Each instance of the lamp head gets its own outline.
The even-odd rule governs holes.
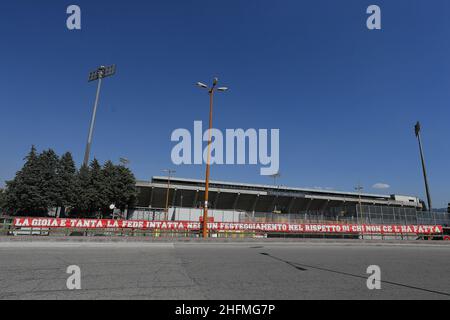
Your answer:
[[[418,137],[421,130],[421,127],[420,122],[417,122],[415,126],[415,133],[416,137]]]
[[[199,87],[207,89],[209,87],[207,85],[201,82],[197,82],[197,86],[199,86]]]

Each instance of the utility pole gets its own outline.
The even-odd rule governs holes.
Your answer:
[[[421,126],[419,121],[415,126],[415,134],[418,140],[420,154],[422,167],[426,192],[427,199],[428,205],[428,211],[432,212],[432,202],[430,193],[429,189],[428,180],[425,163],[422,145],[420,131],[421,133]]]
[[[90,151],[91,147],[94,127],[95,123],[97,108],[99,100],[102,81],[102,79],[111,76],[115,74],[116,68],[115,64],[107,67],[101,65],[97,70],[93,71],[89,74],[89,78],[88,82],[99,80],[98,81],[96,96],[90,125],[89,130],[83,165],[88,167],[89,163]]]
[[[166,173],[167,173],[168,177],[167,189],[166,196],[166,204],[165,208],[164,221],[167,221],[168,219],[169,198],[170,188],[170,183],[172,174],[176,173],[176,170],[166,169],[162,171]]]
[[[215,91],[224,92],[229,89],[226,87],[217,87],[218,83],[218,78],[214,78],[210,89],[206,84],[199,82],[197,84],[200,88],[207,89],[208,91],[210,103],[209,114],[209,129],[208,134],[209,134],[207,150],[206,176],[205,181],[205,189],[204,210],[203,215],[202,234],[203,238],[208,238],[207,222],[208,224],[208,216],[209,184],[210,171],[211,145],[212,141],[211,134],[213,118],[212,113],[213,115],[213,99]]]

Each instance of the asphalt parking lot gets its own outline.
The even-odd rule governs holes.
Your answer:
[[[50,242],[0,242],[0,299],[226,299],[426,299],[450,299],[450,245],[414,244],[373,244],[353,242],[339,243],[254,242],[226,243],[193,243],[173,242],[151,243],[140,242],[130,243],[120,243]],[[366,272],[369,265],[378,265],[381,271],[381,290],[369,290],[366,283],[369,276]],[[68,277],[67,268],[72,265],[80,266],[81,274],[81,290],[69,290],[66,284]]]

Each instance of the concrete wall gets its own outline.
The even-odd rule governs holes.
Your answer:
[[[198,222],[201,215],[203,215],[203,210],[195,208],[169,208],[169,220],[176,221],[194,221]],[[218,210],[208,209],[208,217],[213,217],[215,222],[239,222],[245,220],[245,213],[236,211],[226,210]],[[128,220],[154,220],[159,221],[164,220],[164,212],[160,210],[142,209],[137,209],[133,210],[129,210]]]

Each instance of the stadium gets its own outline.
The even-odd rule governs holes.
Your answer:
[[[247,221],[276,222],[328,222],[383,224],[442,224],[447,225],[450,220],[449,214],[427,212],[423,201],[416,196],[394,195],[384,195],[354,192],[344,192],[327,190],[298,188],[281,186],[226,182],[222,181],[209,181],[209,215],[216,221],[238,222]],[[149,181],[137,181],[138,199],[136,208],[128,211],[128,219],[158,220],[162,218],[167,208],[169,220],[198,221],[202,213],[202,204],[204,200],[205,181],[200,180],[155,176]]]

